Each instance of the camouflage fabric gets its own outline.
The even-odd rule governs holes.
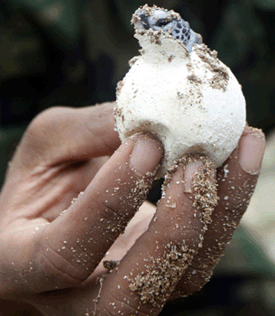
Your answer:
[[[1,0],[0,5],[0,162],[0,181],[2,185],[7,164],[26,126],[35,115],[44,109],[55,105],[84,106],[115,99],[116,82],[123,77],[128,68],[128,60],[136,54],[139,48],[137,42],[133,37],[133,29],[130,24],[131,14],[145,2],[136,0],[127,1],[119,0],[43,0]],[[275,1],[265,0],[227,0],[197,1],[161,0],[148,2],[149,5],[155,4],[179,12],[185,20],[189,21],[193,29],[202,35],[204,41],[210,48],[218,51],[220,59],[230,67],[242,85],[247,104],[249,124],[262,128],[268,133],[275,126]],[[203,290],[191,298],[168,304],[162,315],[191,315],[275,315],[274,267],[254,241],[250,233],[240,227],[217,269],[213,279]],[[154,200],[158,194],[151,193],[151,199]],[[155,193],[159,186],[155,184]]]

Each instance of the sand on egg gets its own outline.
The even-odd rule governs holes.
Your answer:
[[[140,56],[135,57],[130,61],[131,68],[122,81],[118,83],[116,104],[114,109],[118,133],[122,141],[138,132],[148,132],[154,134],[164,145],[165,155],[157,177],[164,177],[168,169],[172,167],[175,161],[187,154],[203,154],[209,157],[214,163],[216,168],[221,166],[235,148],[244,129],[246,118],[246,104],[240,85],[230,69],[217,58],[217,52],[209,49],[205,44],[201,43],[201,37],[189,28],[189,24],[181,19],[180,14],[155,7],[151,8],[145,6],[140,8],[135,12],[132,20],[135,27],[135,36],[142,48]],[[177,38],[177,34],[186,34]]]

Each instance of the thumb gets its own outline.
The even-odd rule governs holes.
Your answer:
[[[119,145],[120,141],[117,132],[114,131],[113,103],[105,103],[107,104],[76,109],[65,107],[54,107],[43,112],[36,117],[29,126],[18,148],[13,160],[13,164],[21,165],[28,168],[32,168],[38,165],[43,165],[48,167],[67,162],[91,159],[92,158],[112,154]]]

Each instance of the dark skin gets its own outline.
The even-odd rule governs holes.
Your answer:
[[[28,302],[46,315],[117,315],[119,310],[123,315],[158,315],[168,299],[191,294],[199,289],[206,283],[246,209],[258,177],[265,144],[264,136],[260,131],[246,127],[238,146],[226,162],[226,175],[223,167],[218,170],[218,190],[219,202],[212,215],[212,222],[204,234],[202,247],[199,247],[202,224],[198,216],[194,218],[192,179],[203,166],[203,162],[195,161],[184,169],[180,167],[173,173],[165,195],[156,208],[146,203],[121,236],[126,226],[144,201],[163,156],[163,147],[152,135],[138,134],[121,144],[114,129],[113,104],[105,104],[100,106],[77,109],[58,107],[43,112],[29,126],[9,166],[4,186],[1,193],[0,214],[0,299]],[[141,302],[140,292],[130,288],[131,282],[127,276],[134,278],[149,269],[154,270],[167,253],[167,245],[172,245],[179,248],[183,241],[192,252],[184,269],[180,269],[178,277],[164,295],[155,296],[153,301]],[[121,260],[119,266],[110,273],[103,267],[102,260]]]

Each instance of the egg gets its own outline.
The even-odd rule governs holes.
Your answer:
[[[134,13],[132,21],[135,27],[135,36],[138,40],[141,47],[140,55],[130,61],[131,68],[122,81],[118,83],[115,110],[116,124],[119,135],[122,141],[136,133],[141,132],[154,134],[162,143],[164,147],[164,159],[156,177],[164,177],[168,169],[174,165],[177,160],[188,154],[201,154],[210,158],[216,168],[220,167],[236,147],[244,129],[246,118],[246,104],[241,87],[231,70],[218,59],[216,51],[211,51],[202,41],[201,36],[191,30],[188,23],[181,18],[179,14],[155,6],[150,8],[146,5],[141,7]]]

